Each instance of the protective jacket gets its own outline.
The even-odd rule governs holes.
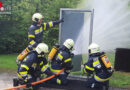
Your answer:
[[[42,39],[44,31],[48,29],[47,28],[55,26],[55,25],[61,23],[57,21],[53,21],[53,22],[44,23],[39,26],[37,26],[37,23],[33,23],[30,27],[28,31],[28,42],[30,46],[31,44],[34,49],[38,44],[42,42]]]
[[[73,67],[71,57],[71,51],[70,53],[69,49],[67,49],[63,44],[62,48],[61,46],[57,54],[52,61],[51,66],[51,71],[53,71],[55,73],[59,72],[62,68],[65,68],[65,70],[71,70]]]
[[[109,80],[113,72],[112,73],[112,68],[107,69],[104,65],[100,58],[101,55],[105,54],[103,51],[102,53],[98,53],[96,54],[90,55],[88,62],[85,64],[84,65],[84,72],[86,73],[93,74],[94,79],[99,82],[103,82]]]
[[[51,70],[47,67],[49,67],[47,61],[45,57],[41,55],[38,55],[36,51],[31,51],[24,59],[21,63],[19,67],[18,68],[18,73],[17,73],[20,78],[25,79],[31,79],[33,77],[37,77],[42,73],[51,74],[49,73],[53,74],[48,70]]]

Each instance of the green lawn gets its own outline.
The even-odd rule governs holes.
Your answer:
[[[110,86],[115,87],[126,88],[130,88],[130,73],[120,72],[115,72],[110,80]]]
[[[17,56],[17,54],[9,54],[5,55],[0,55],[0,71],[6,71],[4,70],[9,71],[16,71],[17,69],[17,65],[15,61]]]

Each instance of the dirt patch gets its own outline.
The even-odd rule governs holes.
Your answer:
[[[12,74],[16,73],[17,70],[15,69],[10,69],[4,68],[0,68],[0,74],[3,73],[7,73]]]

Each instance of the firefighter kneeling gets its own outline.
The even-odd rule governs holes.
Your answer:
[[[37,90],[37,85],[31,86],[31,84],[29,83],[35,82],[38,77],[40,77],[40,74],[44,73],[50,76],[50,75],[54,74],[50,71],[49,65],[48,67],[48,63],[45,57],[45,54],[49,53],[48,52],[48,46],[44,43],[40,43],[35,49],[35,50],[29,52],[29,53],[23,60],[22,62],[21,60],[21,63],[18,68],[18,72],[17,74],[19,78],[18,79],[14,79],[14,86],[18,86],[20,84],[27,84],[27,86],[29,89],[32,88],[35,90]]]
[[[71,69],[73,68],[72,61],[71,59],[73,54],[70,52],[73,50],[74,42],[72,39],[67,39],[62,46],[60,46],[56,54],[52,60],[51,61],[51,68],[50,68],[53,73],[57,73],[61,71],[60,70],[63,68],[65,68],[65,71],[55,78],[54,77],[51,81],[51,83],[56,83],[60,85],[66,85],[68,82],[67,77],[70,72]],[[52,50],[54,50],[53,48]]]
[[[87,63],[85,64],[84,65],[84,73],[85,73],[89,76],[87,77],[91,77],[92,78],[88,78],[85,85],[87,88],[95,88],[101,90],[104,88],[102,87],[108,85],[110,77],[112,76],[113,70],[112,66],[110,62],[104,52],[100,52],[99,46],[97,44],[93,43],[88,47],[89,53],[89,59]],[[106,88],[108,88],[107,86]],[[91,75],[93,76],[90,76]]]

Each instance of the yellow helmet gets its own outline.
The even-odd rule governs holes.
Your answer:
[[[95,44],[97,43],[93,43],[91,44],[90,44],[88,48],[89,52],[89,54],[92,54],[100,52],[100,48],[99,45]]]
[[[48,47],[48,45],[44,43],[40,43],[40,45],[39,43],[35,49],[38,54],[41,54],[43,52],[44,53],[48,53],[49,52]]]
[[[70,50],[71,50],[75,49],[73,48],[74,44],[74,41],[71,39],[67,39],[63,44],[64,46]]]
[[[36,22],[40,22],[41,19],[45,17],[40,13],[35,13],[34,15],[33,13],[32,20],[32,21]]]

